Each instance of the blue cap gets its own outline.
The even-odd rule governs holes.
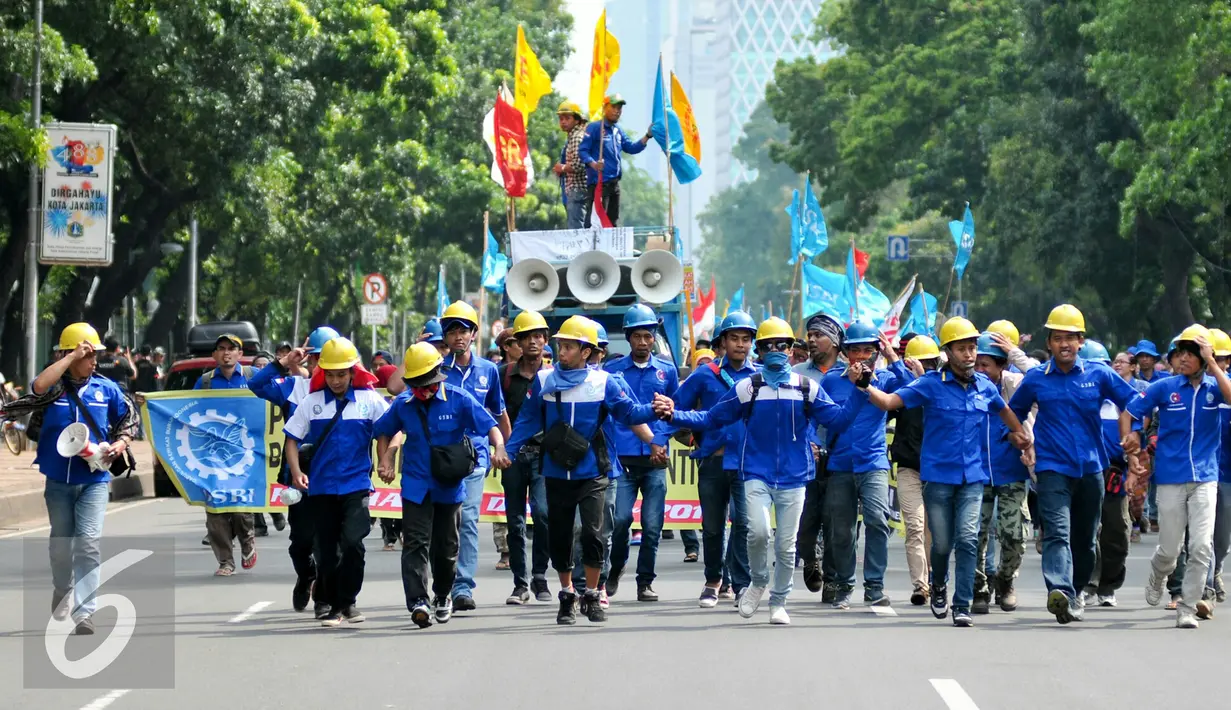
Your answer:
[[[996,343],[989,332],[985,332],[978,337],[977,344],[977,355],[983,355],[1008,360],[1008,354],[1002,349]]]
[[[1160,355],[1155,345],[1152,341],[1143,339],[1138,342],[1136,346],[1136,351],[1133,355],[1147,355],[1158,359]]]
[[[443,341],[443,332],[441,324],[438,319],[433,318],[427,321],[424,326],[421,334],[428,334],[429,336],[425,342],[434,343]]]
[[[1138,351],[1136,347],[1137,346],[1132,346],[1128,348],[1126,352],[1131,356],[1135,356],[1136,355]]]
[[[553,351],[550,345],[543,345],[543,351],[544,355],[551,356],[553,355]]]
[[[1105,346],[1094,340],[1087,339],[1083,344],[1078,353],[1081,358],[1088,360],[1097,362],[1110,363],[1111,358]]]
[[[879,344],[880,340],[880,334],[876,327],[870,324],[861,322],[856,322],[848,326],[845,332],[845,338],[843,347],[860,344]]]
[[[324,345],[328,342],[341,336],[337,331],[328,326],[321,326],[312,331],[308,338],[308,354],[320,354]]]
[[[720,338],[727,330],[737,330],[741,329],[746,330],[755,335],[757,327],[753,318],[746,312],[742,310],[735,310],[729,312],[721,321],[714,335],[715,338]]]
[[[656,329],[658,324],[658,317],[652,308],[643,304],[636,304],[628,309],[625,314],[623,320],[623,330],[628,331],[640,328]]]

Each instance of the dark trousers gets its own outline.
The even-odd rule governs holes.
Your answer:
[[[288,552],[297,576],[304,579],[314,579],[317,574],[317,566],[314,557],[314,548],[315,526],[313,522],[313,505],[305,500],[295,505],[289,506],[286,513],[289,527],[289,541]]]
[[[431,577],[431,590],[435,598],[448,598],[453,586],[459,553],[461,503],[432,503],[429,493],[421,504],[402,499],[402,532],[405,543],[401,553],[401,573],[407,607],[410,611],[418,600],[429,600],[428,573],[430,563]]]
[[[402,528],[402,523],[401,519],[395,518],[380,518],[380,525],[383,543],[387,545],[392,545],[400,540]]]
[[[801,519],[797,547],[801,559],[806,563],[813,563],[819,560],[821,564],[823,579],[827,583],[836,581],[836,573],[833,568],[832,546],[828,537],[823,530],[823,512],[828,480],[827,476],[821,475],[806,485],[804,507]]]
[[[526,509],[528,501],[536,532],[533,537],[531,574],[536,578],[544,578],[550,562],[548,509],[544,480],[541,474],[541,462],[536,454],[531,460],[519,460],[502,472],[502,482],[505,495],[508,532],[507,538],[510,564],[515,586],[529,587],[526,565],[526,546],[527,540]]]
[[[707,584],[714,585],[722,580],[725,566],[732,586],[737,593],[751,584],[747,548],[747,518],[743,483],[736,470],[723,470],[723,454],[715,454],[701,461],[698,473],[698,497],[702,512],[702,545],[704,572]],[[728,514],[731,520],[730,538],[726,541]]]
[[[618,226],[620,207],[620,179],[604,179],[602,185],[602,205],[613,226]],[[592,212],[596,185],[592,184],[587,186],[585,205],[585,228],[591,228]]]
[[[1101,527],[1097,541],[1095,567],[1095,571],[1087,588],[1094,587],[1097,594],[1106,596],[1112,594],[1124,584],[1126,577],[1126,561],[1130,546],[1131,519],[1129,513],[1129,499],[1127,495],[1105,495],[1102,506]]]
[[[593,479],[570,480],[547,478],[545,482],[548,511],[550,558],[554,569],[560,573],[573,572],[573,547],[574,518],[580,510],[582,561],[586,567],[602,568],[605,547],[603,533],[605,494],[610,482],[606,475]]]
[[[305,501],[312,505],[316,531],[316,552],[319,562],[315,598],[340,610],[354,604],[362,587],[365,562],[365,549],[363,540],[371,531],[367,490],[340,495],[312,495]]]

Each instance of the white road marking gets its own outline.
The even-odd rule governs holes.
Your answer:
[[[871,606],[870,609],[875,615],[887,617],[898,617],[896,610],[889,606],[883,607]]]
[[[117,700],[132,691],[126,689],[120,690],[113,690],[82,707],[81,710],[103,710],[108,707]]]
[[[977,706],[956,680],[952,679],[929,679],[931,684],[950,710],[978,710]]]
[[[272,601],[261,601],[252,605],[243,612],[230,619],[228,623],[240,623],[247,620],[264,609],[275,603]]]
[[[159,502],[164,499],[158,498],[148,498],[128,503],[124,503],[117,505],[113,508],[108,508],[105,515],[113,515],[117,513]],[[50,530],[50,525],[44,525],[38,527],[0,534],[0,539],[7,539],[20,537]]]

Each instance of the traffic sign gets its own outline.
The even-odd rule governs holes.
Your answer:
[[[386,279],[380,273],[373,273],[365,276],[363,284],[363,296],[366,303],[373,305],[385,304],[388,296],[388,285]]]
[[[907,261],[910,259],[909,240],[908,236],[892,235],[887,237],[887,260],[892,261]]]
[[[386,304],[367,304],[361,306],[361,324],[365,326],[380,326],[387,325],[389,316],[389,306]]]
[[[968,302],[964,301],[953,301],[952,316],[957,317],[968,318]]]

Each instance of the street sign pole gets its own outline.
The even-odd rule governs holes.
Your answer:
[[[31,163],[29,177],[29,195],[28,238],[24,279],[25,357],[26,382],[33,382],[38,373],[38,347],[37,343],[38,329],[38,262],[40,223],[38,178],[40,167],[36,159]],[[31,85],[31,128],[36,131],[41,130],[41,50],[43,15],[43,0],[35,0],[33,75]]]

